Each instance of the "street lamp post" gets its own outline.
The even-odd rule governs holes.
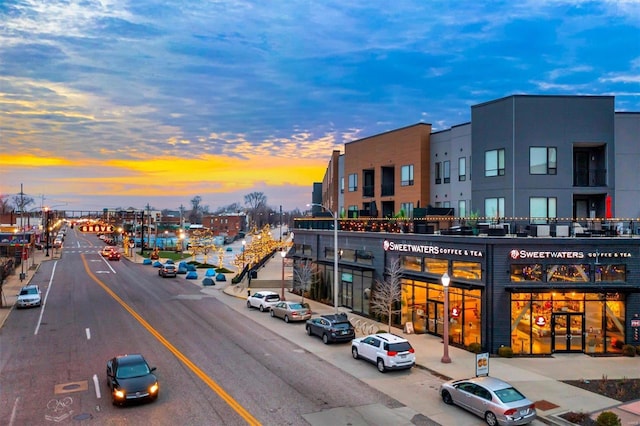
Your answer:
[[[339,289],[338,272],[338,219],[337,212],[335,213],[320,204],[312,203],[307,206],[316,206],[320,207],[329,213],[333,219],[334,229],[334,272],[333,276],[334,280],[334,305],[336,314],[338,314],[338,291]]]
[[[46,250],[45,257],[49,257],[49,210],[47,207],[45,210],[45,244]]]
[[[444,316],[443,333],[444,351],[441,360],[442,363],[451,363],[451,359],[449,356],[448,348],[449,338],[449,296],[448,292],[450,281],[450,277],[446,271],[441,277],[441,281],[443,286],[444,294]]]
[[[280,254],[282,258],[282,267],[281,288],[281,300],[284,301],[286,300],[285,295],[285,265],[286,249],[283,248],[280,252]]]

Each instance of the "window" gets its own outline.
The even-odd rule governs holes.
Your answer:
[[[504,210],[505,209],[504,202],[505,204],[504,198],[500,197],[501,198],[489,198],[485,199],[485,216],[493,218],[505,217]]]
[[[530,211],[529,215],[531,219],[531,223],[547,223],[549,218],[557,218],[557,199],[554,197],[530,197]]]
[[[582,282],[590,282],[590,265],[586,264],[574,264],[570,265],[548,265],[546,268],[546,282],[569,282],[573,283]]]
[[[404,213],[404,217],[408,218],[412,218],[413,216],[413,212],[414,206],[413,208],[413,203],[401,203],[400,207],[401,209]]]
[[[358,206],[356,205],[350,205],[348,208],[348,217],[351,218],[357,218],[358,216]]]
[[[512,282],[528,281],[532,281],[541,282],[543,277],[541,264],[512,264],[510,273]]]
[[[452,273],[453,277],[466,280],[481,280],[482,276],[481,263],[477,262],[459,261],[452,261]]]
[[[344,193],[345,183],[344,177],[341,177],[340,182],[340,193]]]
[[[439,162],[436,162],[435,165],[435,183],[438,184],[442,183],[442,179],[441,181],[442,175],[442,169],[441,165],[443,165]]]
[[[505,176],[505,149],[498,149],[485,152],[485,177],[501,176]]]
[[[617,264],[613,265],[596,265],[594,269],[595,269],[595,282],[606,281],[618,281],[622,282],[626,281],[626,265],[622,264]]]
[[[458,216],[461,217],[466,217],[467,215],[466,202],[465,200],[462,200],[458,201]]]
[[[530,174],[539,175],[553,175],[557,174],[557,161],[556,157],[557,153],[555,147],[530,147]]]
[[[401,186],[410,186],[414,185],[414,166],[412,165],[405,165],[401,167]]]
[[[401,256],[400,259],[401,265],[403,269],[417,271],[422,271],[422,258],[415,256]]]
[[[349,192],[353,192],[357,191],[358,187],[358,175],[354,173],[355,174],[350,174],[348,177],[348,181],[349,189],[348,187]]]
[[[443,173],[444,183],[450,183],[450,161],[444,161],[443,166]]]
[[[458,161],[458,180],[461,181],[466,181],[466,157],[460,157]]]

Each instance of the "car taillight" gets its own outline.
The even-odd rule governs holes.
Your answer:
[[[387,355],[389,356],[393,356],[392,357],[397,355],[398,352],[396,351],[387,351]]]
[[[409,351],[409,353],[414,353],[415,352],[413,348],[410,348]]]
[[[505,416],[510,416],[516,413],[518,410],[514,408],[507,410],[504,413]]]

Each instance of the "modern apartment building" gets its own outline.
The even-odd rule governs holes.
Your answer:
[[[290,254],[295,263],[310,259],[317,265],[318,279],[309,290],[312,299],[331,301],[336,294],[339,305],[363,316],[375,316],[370,301],[393,261],[401,263],[401,297],[391,324],[418,332],[442,335],[447,326],[451,343],[463,347],[475,342],[494,354],[500,346],[509,346],[522,355],[579,352],[621,354],[623,344],[640,345],[640,202],[640,179],[637,170],[640,159],[640,113],[615,112],[613,96],[534,96],[515,95],[471,107],[471,122],[433,133],[428,124],[419,124],[347,143],[343,155],[334,152],[324,182],[344,182],[344,203],[333,191],[322,189],[322,203],[348,211],[349,218],[341,219],[336,230],[324,217],[300,219],[295,234],[295,245]],[[507,235],[488,232],[477,235],[419,232],[417,227],[399,228],[398,224],[409,222],[416,207],[450,207],[459,220],[476,212],[488,227],[507,224]],[[385,220],[402,212],[405,219]]]
[[[472,121],[441,131],[431,133],[431,125],[422,123],[346,143],[343,156],[334,151],[323,181],[322,204],[332,211],[346,211],[349,217],[366,217],[383,218],[401,214],[411,218],[414,207],[453,207],[456,217],[466,217],[473,212],[486,219],[526,217],[538,222],[561,218],[589,219],[610,217],[629,218],[640,216],[640,205],[632,201],[640,195],[640,188],[630,179],[640,158],[640,113],[615,113],[613,96],[547,96],[515,95],[471,107]],[[340,158],[344,163],[344,168],[338,167]]]

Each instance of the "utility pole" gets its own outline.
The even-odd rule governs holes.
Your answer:
[[[141,212],[141,223],[140,221],[141,235],[140,242],[141,250],[140,254],[144,256],[144,208]],[[133,213],[136,217],[136,223],[137,221],[137,213]]]
[[[147,240],[147,245],[149,248],[151,247],[150,242],[150,233],[151,235],[150,228],[151,221],[150,212],[150,206],[148,202],[146,207],[147,211],[147,227],[148,233],[147,231],[147,236],[148,242]]]

